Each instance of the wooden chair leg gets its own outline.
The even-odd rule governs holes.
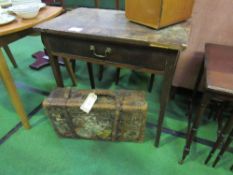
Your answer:
[[[221,144],[225,138],[223,137],[225,137],[227,133],[229,133],[233,125],[233,116],[231,116],[227,122],[226,123],[226,124],[219,135],[213,147],[212,148],[212,149],[207,157],[206,161],[205,159],[205,164],[207,164],[216,150]]]
[[[93,72],[92,64],[91,63],[87,63],[87,65],[89,76],[91,87],[93,89],[95,89],[95,83],[94,79]]]
[[[233,130],[232,128],[231,132],[228,137],[226,141],[223,145],[220,151],[215,160],[213,164],[213,167],[215,167],[220,160],[223,155],[228,148],[231,143],[233,139]]]
[[[69,74],[71,78],[71,79],[74,87],[75,85],[76,87],[77,81],[75,74],[73,70],[70,62],[67,58],[63,58],[64,63]]]
[[[12,78],[9,70],[6,63],[5,59],[1,50],[0,51],[0,75],[9,94],[13,105],[15,107],[16,111],[18,114],[21,120],[22,124],[24,127],[24,128],[28,129],[30,128],[30,124],[29,123],[28,118],[24,109],[22,102],[21,102],[19,94],[18,95],[17,90]]]
[[[3,46],[4,49],[11,62],[14,67],[15,68],[19,67],[18,66],[14,58],[13,54],[12,54],[8,45]]]
[[[151,74],[149,85],[148,87],[148,91],[151,92],[153,87],[154,82],[155,74]]]
[[[115,84],[118,85],[120,77],[120,73],[121,69],[119,67],[118,69],[117,67],[116,72]]]

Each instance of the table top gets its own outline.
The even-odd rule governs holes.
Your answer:
[[[206,72],[207,88],[211,90],[217,91],[222,93],[226,93],[232,95],[233,95],[233,47],[231,46],[226,46],[214,44],[206,44],[206,57],[205,64]]]
[[[63,8],[61,7],[57,7],[47,6],[40,10],[40,11],[37,17],[32,19],[24,19],[17,17],[17,19],[11,23],[1,26],[0,27],[0,37],[3,36],[17,32],[22,31],[26,29],[32,28],[34,26],[38,24],[53,18],[57,16],[63,12]]]
[[[79,8],[62,15],[57,18],[42,24],[36,26],[35,29],[43,33],[48,33],[64,35],[75,36],[81,36],[87,38],[105,39],[107,40],[125,42],[144,45],[154,47],[169,48],[167,49],[182,50],[187,46],[190,29],[190,23],[189,21],[167,27],[163,29],[157,30],[140,25],[129,21],[125,16],[125,12],[117,10],[95,9],[83,8]]]

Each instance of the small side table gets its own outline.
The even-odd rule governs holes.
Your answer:
[[[195,88],[197,88],[200,82],[201,78],[204,72],[205,84],[205,88],[201,102],[194,119],[192,125],[191,130],[187,133],[186,144],[183,153],[182,160],[179,162],[182,164],[189,153],[192,142],[195,136],[202,118],[204,112],[206,107],[211,99],[215,98],[222,100],[222,101],[233,102],[233,47],[213,44],[206,44],[205,49],[205,58],[196,83]]]

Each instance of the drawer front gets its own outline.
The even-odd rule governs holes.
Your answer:
[[[57,55],[61,54],[62,55],[66,55],[75,58],[79,56],[85,58],[86,61],[93,61],[102,64],[115,64],[122,65],[122,67],[126,67],[138,69],[148,69],[152,71],[156,70],[157,71],[164,71],[165,67],[166,59],[171,58],[171,57],[176,58],[177,52],[172,51],[165,49],[156,48],[141,46],[130,44],[125,44],[113,43],[104,41],[92,40],[87,40],[76,38],[64,37],[50,35],[46,37],[49,44],[53,54]],[[87,59],[90,58],[90,60]]]

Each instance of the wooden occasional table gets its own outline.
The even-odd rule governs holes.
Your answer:
[[[120,68],[127,68],[145,72],[160,74],[164,76],[163,86],[160,101],[160,109],[158,121],[157,134],[155,144],[157,147],[159,143],[166,106],[169,99],[170,90],[173,77],[180,51],[186,47],[189,31],[189,22],[176,25],[157,31],[128,21],[125,17],[125,11],[81,8],[78,8],[55,19],[35,27],[36,30],[41,32],[43,41],[51,59],[51,63],[57,86],[63,87],[63,80],[62,80],[57,58],[59,56],[70,59],[79,59],[91,63],[95,63],[105,65],[113,65]],[[91,69],[89,69],[90,80],[93,77]]]
[[[31,33],[32,33],[32,27],[42,22],[46,21],[55,17],[62,13],[63,9],[59,7],[46,7],[40,11],[38,16],[36,18],[28,20],[24,20],[20,18],[18,18],[13,22],[9,24],[2,26],[0,26],[0,47],[3,47],[10,43],[15,41]],[[1,49],[0,50],[0,75],[7,89],[10,96],[12,102],[18,114],[19,115],[23,125],[26,128],[30,128],[30,125],[27,118],[23,105],[17,92],[16,87],[14,83],[8,67],[7,65]]]
[[[187,135],[186,144],[183,153],[182,159],[180,163],[183,163],[185,159],[189,153],[192,142],[196,134],[204,112],[208,104],[211,99],[218,99],[224,102],[233,103],[233,46],[226,46],[214,44],[206,44],[205,49],[205,58],[195,86],[195,91],[196,91],[200,83],[203,72],[205,79],[205,89],[203,93],[203,96],[198,109],[192,125],[191,129]],[[233,120],[228,120],[232,122],[228,122],[229,126],[219,135],[225,135],[230,132],[233,126],[232,125]],[[206,160],[206,164],[207,163],[210,157]],[[210,156],[213,154],[209,155]]]

